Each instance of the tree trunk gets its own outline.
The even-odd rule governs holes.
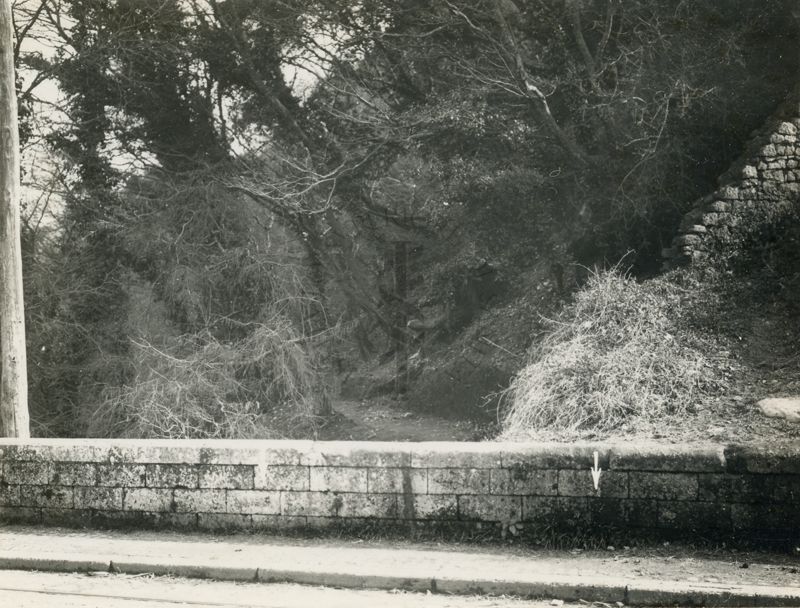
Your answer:
[[[14,64],[14,51],[11,0],[0,0],[0,436],[26,438],[30,437],[27,398],[26,353],[20,239],[20,218],[19,214],[20,178],[19,139]]]
[[[398,303],[395,316],[395,325],[397,329],[396,372],[395,393],[402,394],[408,391],[408,334],[406,328],[408,318],[406,306],[407,292],[407,276],[408,250],[407,243],[401,241],[394,244],[394,281],[395,293]]]

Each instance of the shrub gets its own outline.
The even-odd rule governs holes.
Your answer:
[[[268,438],[291,432],[292,428],[307,425],[312,419],[315,399],[321,398],[315,362],[287,319],[276,316],[270,325],[258,325],[242,339],[234,342],[222,342],[209,335],[177,338],[171,347],[163,350],[144,342],[134,342],[133,364],[134,372],[130,381],[124,384],[105,388],[87,424],[88,436],[148,438]]]
[[[529,363],[516,377],[505,397],[506,406],[502,423],[505,438],[517,438],[544,429],[556,431],[609,430],[628,424],[651,423],[667,416],[680,416],[700,398],[718,393],[724,384],[724,374],[713,365],[712,357],[723,350],[716,342],[692,329],[684,312],[685,291],[666,277],[640,284],[614,270],[594,275],[557,320],[551,321],[552,331],[534,346]]]

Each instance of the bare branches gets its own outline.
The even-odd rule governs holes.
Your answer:
[[[32,28],[36,27],[45,8],[46,0],[38,0],[38,5],[31,11],[25,2],[17,2],[13,4],[14,14],[15,46],[14,49],[14,61],[15,65],[19,65],[20,54],[22,46]],[[18,24],[18,16],[24,13],[26,17],[26,22],[20,27]]]
[[[454,3],[448,0],[446,4],[454,15],[464,22],[473,33],[487,44],[487,54],[497,59],[495,66],[502,66],[505,77],[498,76],[497,70],[487,71],[481,68],[478,63],[464,61],[458,62],[479,81],[527,100],[537,116],[573,161],[580,165],[584,165],[590,162],[589,156],[558,122],[552,112],[547,97],[527,67],[522,50],[512,28],[508,22],[502,3],[495,3],[493,19],[479,24]],[[496,35],[489,27],[492,22],[498,26],[499,30]]]
[[[584,60],[585,66],[589,80],[592,82],[593,87],[597,88],[596,77],[596,64],[595,59],[589,49],[583,34],[583,29],[579,3],[578,0],[565,0],[565,7],[567,11],[574,36],[580,52]]]

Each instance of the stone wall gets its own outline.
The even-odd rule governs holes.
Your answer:
[[[722,251],[738,231],[752,230],[759,222],[775,218],[796,206],[800,197],[800,88],[799,86],[770,118],[762,128],[754,133],[744,153],[719,180],[720,187],[714,192],[697,201],[683,219],[679,231],[671,246],[663,251],[666,268],[703,260]]]
[[[800,538],[800,450],[723,446],[647,446],[597,444],[395,443],[282,441],[51,440],[0,440],[0,521],[92,527],[157,527],[211,530],[270,530],[350,526],[361,529],[371,525],[403,532],[428,528],[536,537],[559,531],[577,534],[624,530],[626,534],[663,537],[693,535],[787,541]],[[596,451],[602,472],[598,491],[594,489],[591,471]]]

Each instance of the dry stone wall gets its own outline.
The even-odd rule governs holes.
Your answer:
[[[800,87],[798,87],[759,131],[754,132],[746,151],[719,180],[720,186],[716,191],[700,199],[684,217],[677,235],[669,248],[663,251],[666,268],[704,260],[724,250],[731,239],[756,227],[760,222],[768,221],[797,208],[800,195]]]
[[[540,538],[551,532],[597,534],[607,530],[626,530],[626,534],[663,537],[694,535],[793,542],[800,537],[800,450],[730,446],[648,446],[596,444],[426,443],[311,442],[301,441],[0,440],[0,521],[91,527],[158,527],[193,530],[266,531],[344,526],[362,530],[369,526],[409,532],[429,528]],[[594,489],[591,471],[595,451],[602,471],[598,490]]]

